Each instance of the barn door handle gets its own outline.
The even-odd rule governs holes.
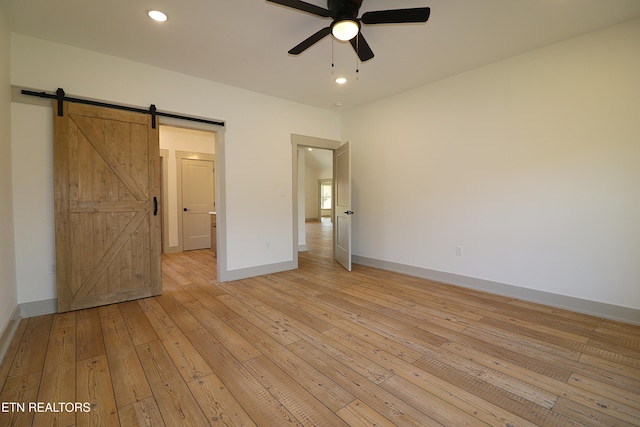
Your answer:
[[[154,216],[156,216],[158,211],[158,204],[157,197],[155,197],[153,198],[154,202]]]

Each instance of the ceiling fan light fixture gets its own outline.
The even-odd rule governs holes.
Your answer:
[[[347,83],[347,78],[343,77],[339,77],[335,79],[335,82],[340,85],[343,85]]]
[[[334,22],[331,27],[331,32],[334,37],[339,40],[344,41],[348,41],[354,38],[358,34],[360,27],[359,23],[352,19],[342,19]]]
[[[151,10],[147,12],[148,16],[155,21],[159,22],[163,22],[167,21],[168,18],[166,14],[160,11],[156,10]]]

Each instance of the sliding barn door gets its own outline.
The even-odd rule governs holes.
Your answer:
[[[161,263],[160,176],[158,130],[151,128],[151,115],[65,102],[63,116],[59,116],[57,106],[54,101],[54,167],[56,258],[56,276],[59,313],[161,294]]]

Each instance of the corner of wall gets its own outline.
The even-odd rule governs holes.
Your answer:
[[[2,274],[0,278],[0,330],[3,330],[3,337],[10,328],[17,309],[17,294],[13,210],[13,202],[11,140],[11,81],[10,77],[11,45],[11,35],[3,9],[0,6],[0,270]]]

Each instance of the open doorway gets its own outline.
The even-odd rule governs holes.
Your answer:
[[[298,250],[306,250],[312,255],[331,256],[331,253],[327,254],[327,248],[332,248],[333,238],[332,226],[333,222],[333,150],[306,147],[300,151],[304,154],[304,207],[305,226],[304,243]]]
[[[161,154],[163,158],[163,245],[166,253],[211,247],[209,212],[215,211],[215,188],[216,132],[208,129],[196,129],[189,127],[161,124],[159,129]]]
[[[292,136],[293,196],[293,256],[296,268],[298,264],[298,251],[308,251],[307,241],[319,242],[319,249],[325,254],[329,251],[332,255],[333,247],[333,225],[331,221],[333,211],[329,217],[323,217],[320,207],[320,183],[322,179],[330,179],[333,184],[334,173],[333,162],[334,153],[341,145],[340,141],[330,140],[294,134]],[[320,162],[314,153],[331,158],[330,169],[331,175],[319,177],[325,173],[312,173],[307,176],[307,161],[308,159],[312,169],[324,170],[328,167],[325,159],[323,166],[318,166]],[[314,233],[313,238],[307,239],[307,229]],[[331,198],[335,196],[335,189],[332,184],[331,191]],[[307,193],[312,195],[307,199]],[[313,251],[308,255],[313,255]]]
[[[209,134],[213,133],[214,137],[213,142],[207,137],[208,142],[201,141],[200,145],[187,147],[161,148],[160,153],[161,157],[163,190],[162,213],[167,215],[163,217],[163,238],[166,243],[163,253],[182,252],[181,238],[177,235],[181,228],[178,217],[180,211],[178,204],[177,188],[174,190],[176,197],[170,197],[163,191],[173,185],[177,186],[177,172],[178,158],[184,158],[185,151],[188,158],[194,158],[189,154],[209,152],[212,145],[215,164],[214,181],[215,195],[215,235],[211,242],[211,246],[215,246],[215,256],[218,282],[225,282],[230,280],[227,268],[227,239],[225,161],[225,124],[210,124],[210,119],[204,118],[200,121],[187,121],[172,117],[162,117],[160,119],[160,129],[170,127],[193,131],[202,131]],[[171,178],[172,174],[168,171],[171,167],[176,167],[175,178]],[[162,145],[162,132],[160,137]]]

